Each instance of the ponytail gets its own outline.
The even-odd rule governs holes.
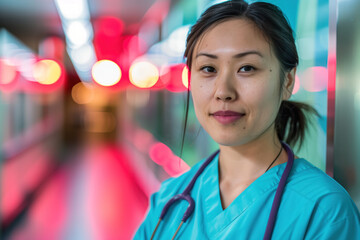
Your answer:
[[[311,106],[305,103],[292,101],[284,100],[281,104],[278,114],[275,121],[275,128],[279,138],[281,141],[285,141],[293,147],[296,143],[300,147],[304,141],[305,132],[309,125],[308,114],[313,114],[319,117],[320,116],[316,110]]]

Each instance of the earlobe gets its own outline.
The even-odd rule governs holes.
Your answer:
[[[296,71],[296,67],[295,67],[289,71],[285,73],[285,79],[283,91],[283,100],[287,100],[291,97],[295,82]]]

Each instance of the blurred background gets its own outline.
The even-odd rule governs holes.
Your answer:
[[[187,71],[183,56],[187,32],[205,8],[220,1],[198,0],[0,0],[0,155],[1,189],[0,201],[1,239],[95,239],[131,239],[146,213],[149,196],[158,189],[162,181],[180,174],[218,148],[197,122],[191,104],[183,151],[181,147],[187,92]],[[341,183],[349,192],[356,204],[360,208],[360,69],[360,2],[356,0],[273,0],[285,13],[294,30],[300,58],[293,99],[312,104],[320,114],[320,118],[314,118],[305,143],[300,150],[295,148],[297,155],[304,157]]]

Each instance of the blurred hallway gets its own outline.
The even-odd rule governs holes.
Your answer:
[[[1,185],[0,200],[1,240],[129,240],[146,213],[149,196],[157,190],[165,179],[179,175],[219,147],[199,125],[191,101],[189,72],[184,59],[185,42],[190,27],[206,7],[222,0],[35,0],[31,1],[5,0],[0,2],[0,165]],[[360,67],[360,14],[360,0],[319,0],[280,0],[275,3],[284,11],[295,34],[300,63],[297,69],[291,100],[310,103],[321,115],[312,123],[302,148],[295,153],[306,159],[343,185],[360,209]],[[186,134],[182,140],[186,103],[190,98]]]
[[[6,238],[11,240],[34,239],[42,240],[69,239],[100,239],[104,240],[121,239],[130,239],[143,217],[147,208],[147,197],[140,184],[139,185],[131,165],[125,151],[114,146],[102,145],[94,145],[85,147],[72,156],[56,172],[46,184],[36,198],[35,202],[21,220],[17,228]]]

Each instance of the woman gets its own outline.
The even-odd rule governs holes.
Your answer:
[[[293,156],[292,151],[281,141],[287,141],[290,145],[301,144],[306,126],[306,120],[304,112],[313,110],[308,105],[289,101],[294,84],[298,57],[291,28],[279,8],[269,3],[258,3],[248,4],[243,1],[231,1],[215,5],[206,10],[189,32],[185,54],[191,74],[191,90],[196,115],[201,125],[219,145],[220,152],[211,157],[207,166],[202,167],[205,159],[180,177],[168,180],[163,183],[160,191],[152,195],[148,215],[136,234],[134,239],[187,239],[288,239],[360,239],[360,213],[346,191],[336,182],[304,159]],[[181,193],[186,189],[194,201],[195,206],[189,218],[183,216],[189,205],[182,194],[179,200],[172,202],[165,215],[161,215],[164,206],[175,195]],[[187,187],[199,169],[203,169],[194,181],[191,189]],[[286,182],[285,190],[280,186]],[[162,220],[157,226],[160,215]]]

